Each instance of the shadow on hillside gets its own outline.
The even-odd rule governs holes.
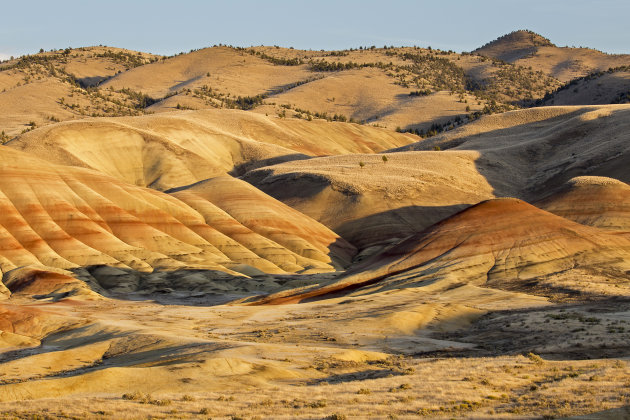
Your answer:
[[[585,120],[577,118],[596,109],[581,108],[573,112],[544,120],[516,125],[466,137],[457,137],[455,133],[438,136],[415,144],[407,150],[433,150],[434,146],[439,146],[442,150],[477,151],[480,155],[476,162],[477,169],[492,187],[497,197],[508,196],[517,197],[529,202],[535,201],[557,189],[573,177],[588,175],[612,177],[627,183],[630,179],[630,150],[626,133],[630,132],[630,119],[618,118],[620,113],[628,113],[627,109],[612,111],[611,115]]]
[[[221,271],[198,269],[158,270],[151,272],[145,272],[102,265],[81,268],[75,270],[76,277],[98,294],[112,299],[138,301],[152,301],[164,305],[215,306],[237,301],[255,296],[277,293],[285,290],[310,286],[324,282],[328,282],[342,274],[342,272],[335,272],[311,274],[272,274],[256,275],[249,277],[232,275]]]
[[[405,375],[405,373],[393,368],[382,368],[378,369],[372,369],[346,373],[334,374],[311,381],[310,385],[321,385],[322,383],[335,384],[359,381],[387,378],[392,378],[390,377]]]
[[[278,200],[286,203],[292,199],[307,198],[311,198],[331,186],[331,181],[325,176],[313,173],[299,172],[281,174],[276,178],[272,169],[263,168],[252,172],[252,170],[239,178],[244,180],[265,193]],[[352,195],[351,191],[338,191],[347,195]],[[276,184],[279,180],[282,184],[280,189]]]
[[[477,203],[465,203],[456,205],[436,206],[420,206],[414,205],[401,207],[377,213],[344,223],[334,229],[336,233],[362,251],[353,262],[357,262],[402,239],[413,235],[454,214]]]
[[[235,177],[239,177],[243,175],[252,170],[260,168],[297,160],[305,160],[310,159],[313,157],[308,155],[300,153],[294,153],[260,160],[256,160],[243,163],[235,166],[229,173],[231,175]]]
[[[501,310],[491,311],[473,323],[467,328],[452,332],[433,332],[430,337],[441,340],[470,343],[476,346],[472,349],[416,353],[417,357],[492,357],[532,353],[542,355],[545,359],[556,360],[572,360],[629,357],[630,351],[626,339],[624,318],[630,309],[630,300],[626,297],[613,297],[584,302],[559,304],[555,305],[514,310]]]

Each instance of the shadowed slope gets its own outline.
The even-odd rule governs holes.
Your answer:
[[[630,105],[604,105],[600,106],[546,107],[514,111],[485,117],[471,124],[441,135],[391,151],[431,150],[436,146],[448,151],[478,151],[486,162],[501,166],[502,177],[497,178],[486,172],[484,166],[479,166],[479,170],[498,191],[505,191],[505,179],[511,180],[513,184],[508,194],[534,201],[547,195],[573,177],[588,175],[606,176],[626,182],[630,181],[630,174],[627,169],[630,164],[630,147],[628,141],[630,130]]]
[[[494,197],[493,188],[477,169],[479,154],[474,152],[409,152],[387,154],[385,162],[382,156],[359,155],[335,156],[281,164],[258,169],[245,175],[244,179],[269,194],[326,225],[359,248],[367,248],[396,241],[421,230],[461,209],[485,199]],[[496,171],[494,167],[488,167],[488,172]]]
[[[569,83],[564,85],[543,100],[542,104],[547,106],[551,105],[558,106],[574,105],[630,103],[630,66],[627,65],[620,69],[616,69],[590,74],[582,78],[573,80]],[[630,65],[630,58],[628,62]]]

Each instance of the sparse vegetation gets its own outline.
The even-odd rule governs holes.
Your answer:
[[[144,394],[140,392],[135,392],[133,393],[127,393],[122,395],[122,399],[125,400],[138,402],[142,404],[150,404],[158,406],[167,406],[172,404],[172,401],[168,399],[155,399],[149,394]]]
[[[540,365],[544,364],[544,361],[540,356],[530,352],[530,353],[527,354],[527,358],[531,360],[533,362],[538,365]]]
[[[624,235],[561,221],[563,216],[531,213],[548,221],[541,234],[514,233],[495,249],[496,236],[474,236],[500,221],[500,203],[532,208],[515,199],[493,200],[494,211],[477,222],[465,207],[498,194],[535,194],[548,182],[559,187],[567,174],[585,169],[609,170],[580,148],[597,140],[577,132],[623,122],[612,113],[592,112],[578,127],[554,136],[564,117],[542,120],[545,110],[519,112],[414,145],[413,137],[344,123],[367,123],[429,138],[485,116],[527,105],[558,81],[530,69],[479,56],[417,47],[372,46],[333,52],[261,47],[222,49],[220,53],[235,60],[242,78],[251,62],[273,75],[250,89],[223,77],[221,70],[196,69],[180,83],[158,88],[123,88],[113,80],[102,86],[68,72],[77,61],[97,57],[115,72],[142,65],[153,56],[115,51],[65,49],[7,64],[7,89],[14,98],[44,82],[53,84],[56,101],[1,132],[0,142],[6,143],[20,131],[38,130],[3,147],[8,157],[28,152],[29,140],[36,146],[35,169],[5,160],[6,252],[0,255],[6,275],[0,286],[2,322],[0,383],[6,390],[0,418],[84,418],[107,416],[126,418],[351,418],[355,413],[374,418],[438,417],[566,417],[630,405],[630,382],[625,357],[630,336],[627,268],[609,245],[591,265],[588,252],[609,237],[614,245],[625,241]],[[318,92],[317,100],[300,102],[300,86],[330,77],[335,81],[358,74],[386,84],[393,103],[367,110],[343,90]],[[573,246],[587,229],[585,250],[568,255],[546,242],[537,252],[561,258],[556,267],[523,254],[533,239],[561,237]],[[73,118],[145,114],[149,106],[161,111],[198,108],[260,109],[255,113],[208,111],[62,124],[48,129],[42,126]],[[455,110],[429,117],[395,114],[397,105],[446,103]],[[60,130],[67,127],[122,127],[120,137],[99,131],[97,141]],[[503,161],[503,129],[519,143]],[[102,380],[113,390],[83,391],[85,382]],[[621,143],[604,160],[617,171]],[[21,189],[15,182],[27,168],[35,174]],[[38,258],[59,266],[47,278]],[[316,195],[312,219],[300,213]],[[239,202],[237,210],[219,196],[228,193]],[[264,193],[277,197],[267,212]],[[136,386],[149,387],[155,395],[133,391]],[[536,132],[530,135],[512,122],[511,118]],[[133,136],[138,148],[120,144]],[[101,164],[108,172],[101,180],[97,171]],[[357,216],[344,213],[349,208],[362,210]],[[409,147],[420,151],[391,153]],[[553,156],[565,156],[557,167]],[[285,85],[282,72],[292,74]]]

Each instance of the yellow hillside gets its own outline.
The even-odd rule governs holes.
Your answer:
[[[25,151],[54,163],[92,168],[135,185],[146,186],[162,190],[190,184],[230,172],[240,174],[251,168],[278,162],[331,154],[372,153],[409,144],[418,137],[355,124],[330,123],[325,121],[306,121],[283,119],[235,110],[208,110],[110,119],[102,118],[57,124],[32,131],[9,143],[9,147]]]

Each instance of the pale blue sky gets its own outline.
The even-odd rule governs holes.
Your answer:
[[[10,1],[0,0],[0,55],[19,55],[45,49],[86,46],[102,44],[167,55],[220,43],[243,46],[258,45],[276,45],[306,49],[337,49],[374,45],[418,45],[458,51],[469,51],[501,35],[516,29],[531,29],[549,38],[558,45],[588,46],[612,53],[630,53],[630,0],[538,0],[520,1],[502,0],[418,1],[404,0],[345,0],[275,1],[127,0],[90,1],[86,0]]]

